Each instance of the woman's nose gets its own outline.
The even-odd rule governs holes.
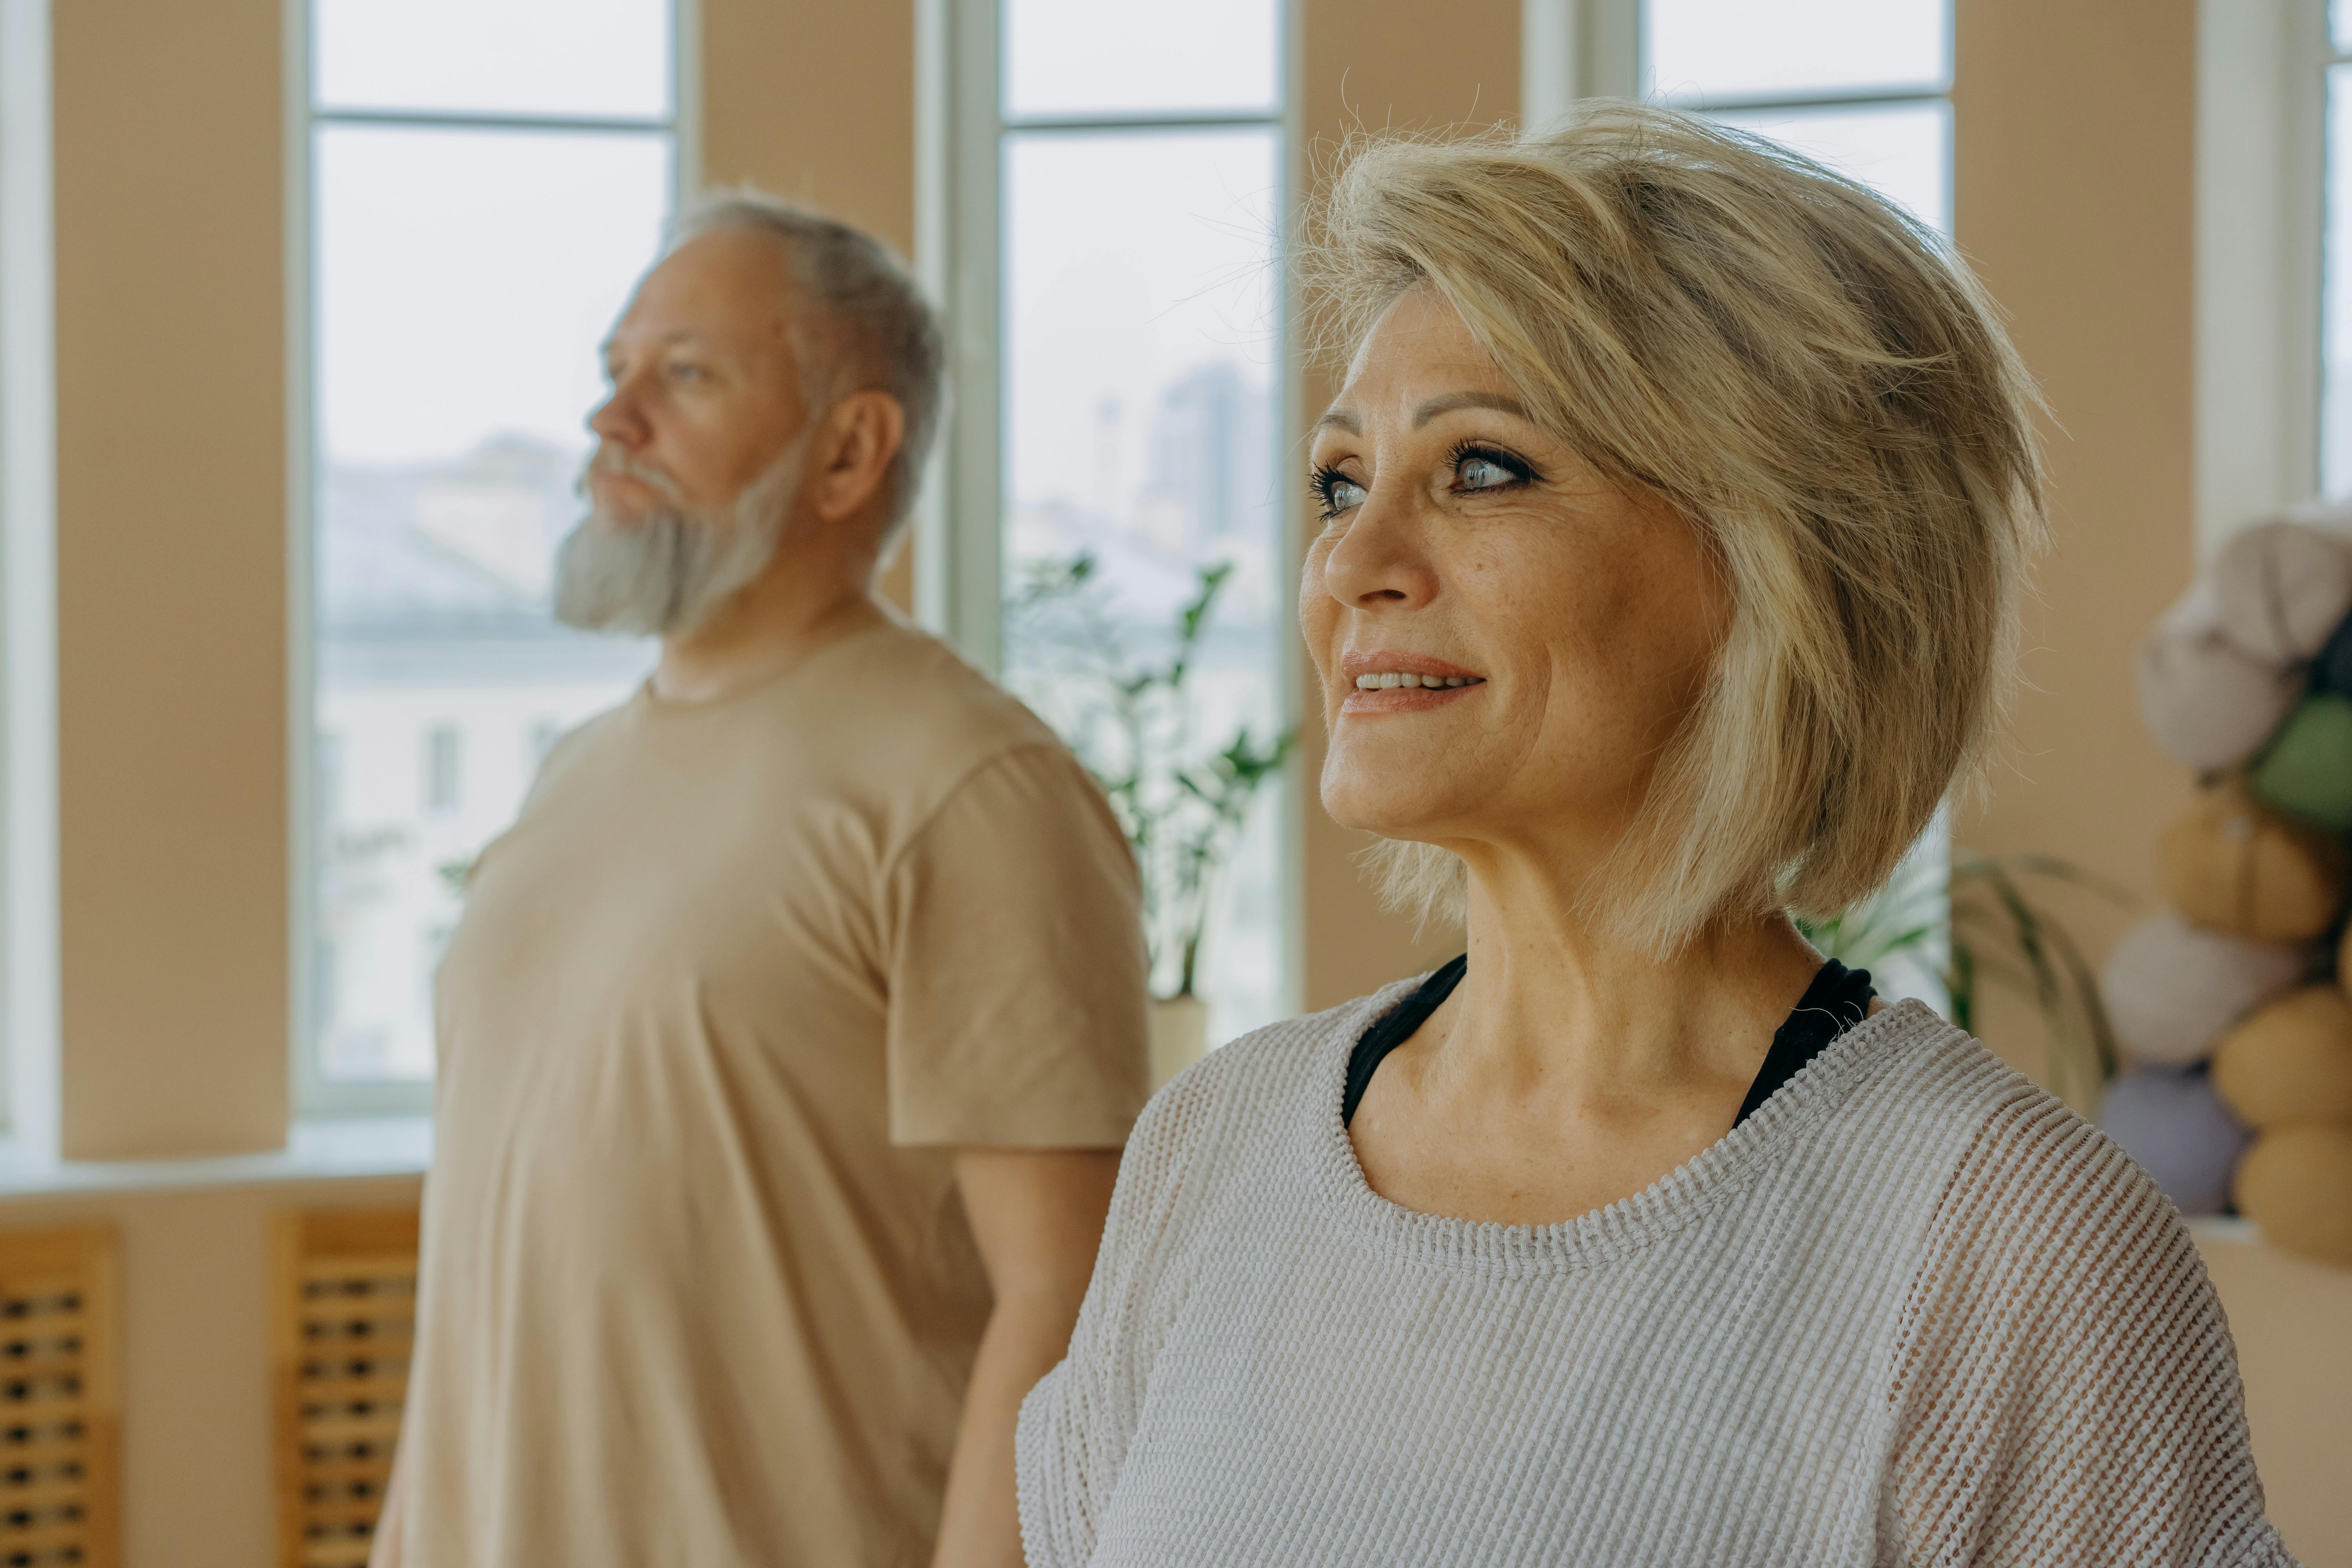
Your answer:
[[[1389,506],[1376,493],[1367,498],[1323,561],[1324,590],[1345,606],[1363,610],[1419,608],[1436,597],[1439,580],[1420,530],[1402,510]]]

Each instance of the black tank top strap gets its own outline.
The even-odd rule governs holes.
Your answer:
[[[1835,959],[1825,962],[1787,1020],[1780,1026],[1734,1121],[1742,1122],[1833,1040],[1866,1017],[1875,994],[1867,970],[1851,970]],[[1381,1061],[1416,1031],[1457,986],[1466,971],[1466,953],[1438,968],[1412,993],[1368,1027],[1350,1051],[1341,1108],[1343,1125],[1350,1123]]]
[[[1778,1031],[1734,1121],[1734,1127],[1744,1121],[1831,1043],[1865,1018],[1875,994],[1867,970],[1850,970],[1836,959],[1826,961],[1790,1016]]]
[[[1439,967],[1412,993],[1371,1025],[1351,1049],[1343,1098],[1342,1124],[1350,1123],[1375,1072],[1385,1057],[1410,1037],[1454,989],[1466,971],[1466,953]]]

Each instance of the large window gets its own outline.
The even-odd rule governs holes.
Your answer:
[[[1645,96],[1776,139],[1872,185],[1941,231],[1950,229],[1951,27],[1948,0],[1642,0],[1640,78]]]
[[[306,115],[299,143],[309,195],[307,472],[310,719],[307,835],[299,857],[308,907],[300,1078],[308,1110],[352,1110],[416,1104],[432,1066],[431,980],[467,863],[509,821],[552,734],[620,699],[650,664],[648,646],[572,635],[548,615],[551,552],[579,514],[573,483],[588,445],[583,421],[600,396],[597,345],[656,246],[677,182],[676,29],[670,0],[311,0]]]
[[[934,613],[1104,771],[1120,766],[1119,721],[1106,680],[1165,660],[1204,570],[1227,568],[1179,704],[1148,720],[1181,754],[1200,757],[1244,730],[1261,745],[1288,722],[1284,668],[1293,657],[1284,521],[1292,475],[1282,458],[1284,331],[1278,248],[1285,207],[1285,13],[1279,0],[1212,0],[1181,7],[1105,0],[958,0],[949,7],[952,71],[945,291],[958,318],[961,409],[951,449],[950,524],[932,565],[954,575],[933,595]],[[1278,792],[1261,790],[1229,868],[1212,882],[1208,940],[1193,978],[1220,1040],[1286,1010]],[[1181,943],[1163,942],[1156,986],[1164,994],[1181,984]],[[1147,878],[1180,874],[1146,850]]]

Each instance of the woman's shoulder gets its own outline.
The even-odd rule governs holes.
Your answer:
[[[1934,1204],[1927,1266],[1969,1269],[1999,1257],[2002,1268],[2046,1279],[2124,1247],[2147,1264],[2194,1254],[2183,1223],[2153,1181],[2111,1138],[2074,1109],[1969,1035],[1912,1002],[1867,1073],[1855,1109],[1876,1105],[1879,1136],[1918,1157],[1932,1150]]]
[[[1895,1421],[1886,1512],[1906,1560],[2171,1561],[2289,1564],[2262,1511],[2229,1329],[2184,1221],[2151,1179],[2097,1126],[1955,1030],[1927,1054],[1927,1082],[1908,1090],[1958,1135],[1905,1300],[1890,1409]]]
[[[1311,1134],[1311,1124],[1326,1112],[1336,1117],[1347,1052],[1370,1025],[1411,994],[1423,977],[1414,976],[1332,1007],[1263,1026],[1209,1052],[1151,1096],[1130,1135],[1121,1180],[1131,1171],[1139,1181],[1171,1183],[1180,1171],[1234,1172],[1244,1150],[1278,1138],[1287,1145]]]

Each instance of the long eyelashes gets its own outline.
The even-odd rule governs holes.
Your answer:
[[[1536,482],[1542,477],[1533,466],[1521,457],[1500,447],[1475,438],[1467,438],[1456,444],[1448,454],[1447,466],[1458,475],[1465,465],[1474,460],[1484,461],[1512,476],[1512,484],[1472,487],[1465,493],[1483,493],[1516,488],[1520,484]]]
[[[1336,466],[1323,465],[1314,470],[1310,479],[1310,489],[1318,505],[1320,520],[1328,521],[1345,509],[1339,504],[1337,490],[1342,485],[1353,489],[1360,488]]]
[[[1444,465],[1456,475],[1453,493],[1467,495],[1499,493],[1540,481],[1543,476],[1531,463],[1508,449],[1471,437],[1456,444],[1448,453]],[[1328,522],[1362,500],[1363,486],[1334,465],[1317,466],[1310,477],[1310,492],[1318,504],[1319,520]],[[1509,477],[1506,482],[1472,485],[1461,483],[1463,468],[1473,463],[1484,463]],[[1339,496],[1342,488],[1358,493],[1343,504]]]

